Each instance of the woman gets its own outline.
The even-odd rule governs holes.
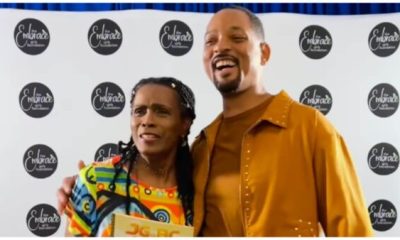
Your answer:
[[[93,163],[81,170],[66,210],[69,220],[68,230],[72,235],[81,236],[110,236],[112,217],[113,213],[123,213],[133,216],[182,225],[191,225],[192,217],[193,186],[192,177],[192,161],[187,139],[192,123],[195,118],[194,103],[194,96],[190,88],[175,78],[149,78],[141,80],[133,89],[131,97],[131,140],[126,144],[119,142],[120,155],[106,161]]]

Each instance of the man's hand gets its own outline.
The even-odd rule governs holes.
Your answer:
[[[63,180],[62,186],[58,189],[57,193],[58,205],[58,212],[61,216],[62,215],[67,204],[70,196],[71,196],[73,187],[74,187],[76,178],[78,177],[78,175],[74,175],[74,176],[65,177]],[[78,166],[79,170],[80,170],[85,167],[85,165],[83,161],[79,159]]]

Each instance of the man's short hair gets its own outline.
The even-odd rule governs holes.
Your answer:
[[[220,11],[226,9],[232,9],[241,11],[245,13],[249,18],[253,29],[259,38],[263,41],[265,41],[265,35],[263,25],[260,19],[252,12],[246,8],[241,6],[236,5],[232,5],[219,10]]]

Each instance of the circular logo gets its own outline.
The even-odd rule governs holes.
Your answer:
[[[381,231],[386,231],[393,227],[396,221],[397,217],[397,212],[395,206],[390,202],[386,200],[377,200],[370,205],[368,209],[372,226],[374,230]]]
[[[332,38],[328,31],[324,28],[320,26],[314,25],[310,25],[305,28],[301,33],[299,39],[299,45],[302,52],[308,57],[312,59],[320,59],[326,56],[330,51],[332,47]]]
[[[95,111],[101,115],[105,117],[113,117],[119,114],[123,109],[125,105],[125,96],[121,88],[117,85],[113,83],[109,82],[104,82],[95,87],[92,93],[91,98],[92,105]]]
[[[380,117],[388,117],[394,114],[398,108],[399,102],[399,96],[397,91],[392,85],[385,83],[381,83],[372,88],[368,96],[368,105],[371,112]]]
[[[31,55],[36,55],[41,53],[46,50],[49,44],[50,38],[50,34],[46,26],[40,21],[36,19],[28,18],[19,22],[16,26],[14,32],[14,36],[15,42],[18,48],[25,53]]]
[[[368,156],[368,162],[369,168],[377,174],[382,175],[388,175],[396,171],[399,165],[399,156],[398,152],[394,146],[388,143],[380,143],[378,144],[377,144],[369,151]]]
[[[322,113],[325,115],[329,112],[332,106],[333,100],[332,102],[332,97],[328,90],[324,87],[319,85],[313,85],[308,87],[301,93],[299,101],[304,104],[307,105],[311,106],[317,109]]]
[[[159,35],[160,43],[163,49],[168,53],[174,56],[180,56],[184,55],[189,52],[192,47],[193,43],[193,35],[191,30],[188,25],[181,21],[175,20],[171,20],[164,24],[161,29]]]
[[[50,176],[54,173],[56,169],[58,164],[58,160],[56,155],[54,151],[49,147],[45,145],[41,144],[37,144],[32,146],[26,150],[23,159],[23,164],[25,169],[27,173],[36,178],[45,178]]]
[[[118,144],[108,143],[103,145],[96,151],[95,156],[95,158],[94,158],[96,162],[101,162],[108,159],[113,157],[119,154],[118,148]]]
[[[122,43],[122,39],[123,37],[122,32],[120,28],[114,21],[107,19],[100,19],[93,24],[90,28],[88,34],[88,41],[91,48],[98,53],[104,55],[108,55],[112,54],[117,51],[120,47]]]
[[[368,40],[369,47],[372,52],[376,55],[380,57],[386,57],[392,55],[397,49],[399,45],[400,41],[399,29],[393,24],[388,22],[384,22],[379,24],[372,29],[369,35]]]
[[[30,209],[27,215],[26,220],[27,226],[30,231],[37,236],[44,237],[49,236],[53,234],[58,230],[60,225],[61,219],[56,210],[53,206],[46,204],[39,204]]]
[[[52,93],[48,87],[41,83],[33,82],[35,83],[30,83],[23,87],[20,93],[19,97],[19,101],[21,109],[28,115],[35,118],[40,118],[45,116],[50,113],[54,105],[54,98]]]

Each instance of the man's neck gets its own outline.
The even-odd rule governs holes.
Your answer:
[[[268,99],[272,95],[265,91],[264,87],[255,88],[250,88],[242,92],[238,93],[230,94],[232,95],[223,96],[223,117],[231,117],[239,114],[244,112],[257,106]]]

